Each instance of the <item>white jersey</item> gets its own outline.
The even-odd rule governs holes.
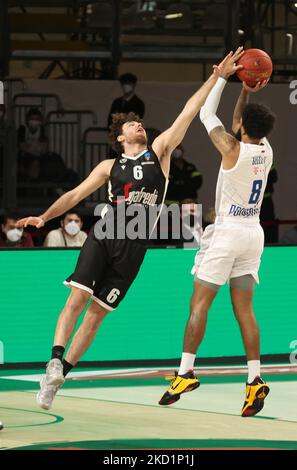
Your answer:
[[[273,160],[273,151],[267,139],[263,138],[259,144],[247,144],[240,141],[240,151],[238,161],[232,169],[228,170],[224,170],[221,165],[218,178],[216,192],[216,224],[225,221],[239,221],[243,223],[258,223],[260,211],[268,176]]]

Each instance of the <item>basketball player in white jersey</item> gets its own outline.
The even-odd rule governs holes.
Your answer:
[[[253,416],[263,408],[265,398],[269,392],[269,386],[260,378],[260,356],[259,331],[252,305],[254,286],[259,282],[258,275],[260,260],[264,245],[264,234],[259,222],[259,214],[269,171],[272,164],[273,156],[272,150],[266,137],[273,128],[275,117],[265,105],[247,104],[247,100],[250,89],[244,84],[243,90],[236,106],[233,124],[235,132],[240,128],[241,142],[227,132],[216,114],[222,92],[230,75],[223,63],[218,81],[210,93],[200,112],[200,118],[215,146],[221,154],[222,160],[217,183],[216,196],[216,218],[215,223],[207,227],[202,237],[200,250],[196,256],[193,271],[195,275],[194,292],[191,301],[191,310],[185,333],[182,358],[179,371],[174,376],[168,389],[159,402],[162,405],[169,405],[179,400],[181,394],[195,389],[200,385],[199,381],[194,375],[193,370],[196,353],[205,333],[208,312],[220,286],[229,281],[231,298],[235,316],[239,324],[247,358],[248,374],[246,389],[246,397],[241,413],[242,417]],[[267,82],[262,82],[252,91],[257,91],[265,86]]]

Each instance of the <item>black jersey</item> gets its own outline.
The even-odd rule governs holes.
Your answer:
[[[130,157],[123,154],[119,157],[117,157],[112,167],[108,187],[108,204],[112,207],[114,216],[116,215],[125,208],[126,214],[125,221],[121,224],[126,226],[133,218],[132,214],[135,208],[134,217],[138,212],[137,207],[142,206],[146,214],[146,239],[150,237],[150,232],[149,228],[152,224],[152,217],[149,213],[151,208],[155,206],[160,206],[163,204],[167,187],[167,180],[163,172],[158,158],[151,147],[134,157]],[[136,239],[144,237],[136,237]]]
[[[124,154],[116,159],[112,168],[109,181],[108,194],[109,203],[118,204],[119,199],[124,199],[127,205],[135,203],[141,204],[147,207],[162,203],[164,196],[166,183],[166,179],[160,165],[159,160],[152,148],[145,150],[135,157],[129,157]]]

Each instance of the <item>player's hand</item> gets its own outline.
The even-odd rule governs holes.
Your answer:
[[[40,217],[31,216],[24,218],[17,221],[15,226],[18,228],[26,227],[29,225],[36,226],[34,227],[40,228],[44,226],[45,224],[44,220]]]
[[[268,84],[269,80],[268,78],[267,80],[256,82],[258,83],[254,86],[256,87],[251,87],[246,84],[246,82],[243,82],[242,84],[245,91],[254,93],[261,90],[262,89]]]
[[[244,67],[241,65],[236,65],[236,63],[244,53],[243,47],[241,45],[235,52],[231,51],[223,60],[219,65],[215,65],[213,66],[214,70],[214,75],[218,75],[226,79],[226,80],[238,70],[242,69]]]

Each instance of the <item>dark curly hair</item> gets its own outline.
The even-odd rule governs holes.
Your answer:
[[[116,152],[120,154],[124,151],[122,144],[118,142],[117,137],[122,134],[122,126],[127,122],[139,122],[143,124],[143,120],[139,116],[132,112],[127,114],[121,113],[116,113],[112,115],[112,123],[110,127],[109,138],[112,147]]]
[[[247,134],[250,138],[259,139],[266,137],[270,133],[273,128],[275,121],[276,117],[274,113],[266,106],[262,104],[248,104],[245,108],[242,115],[242,124]]]

